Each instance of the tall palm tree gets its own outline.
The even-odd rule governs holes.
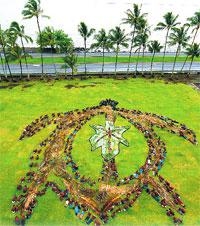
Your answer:
[[[41,31],[39,19],[40,17],[44,17],[49,18],[48,16],[44,15],[43,16],[43,11],[40,5],[40,0],[28,0],[28,1],[25,5],[24,10],[22,12],[23,17],[24,15],[24,19],[30,19],[34,17],[36,18],[37,25],[39,33],[40,38],[41,40]],[[40,47],[41,58],[42,70],[42,76],[43,78],[44,70],[43,54],[42,51],[43,47],[41,44]]]
[[[132,54],[132,52],[134,45],[134,40],[137,29],[137,28],[139,21],[147,15],[146,13],[141,14],[141,6],[136,5],[138,4],[133,4],[133,10],[129,9],[126,12],[126,18],[124,18],[122,19],[124,24],[128,24],[130,25],[132,29],[131,36],[131,40],[129,53],[128,64],[127,70],[127,74],[128,76],[130,66],[130,62]]]
[[[160,46],[162,45],[156,40],[151,41],[148,45],[148,48],[149,52],[153,53],[152,54],[151,63],[151,67],[150,65],[151,69],[151,75],[153,74],[152,72],[152,68],[155,55],[155,53],[156,53],[160,52],[163,47],[164,46]]]
[[[148,42],[148,38],[150,33],[150,27],[149,27],[146,19],[142,17],[143,18],[140,18],[137,25],[136,24],[137,34],[134,40],[135,44],[134,47],[138,47],[139,48],[135,51],[138,52],[137,57],[135,72],[135,76],[136,76],[138,65],[140,53],[140,52],[142,48],[142,74],[143,76],[144,58],[144,52],[146,48]]]
[[[195,41],[195,39],[200,28],[200,11],[197,12],[195,12],[193,17],[187,18],[187,20],[188,20],[191,27],[193,27],[193,31],[191,31],[195,33],[194,34],[192,44],[192,46]]]
[[[174,16],[172,12],[168,12],[162,17],[164,18],[164,22],[160,22],[158,23],[156,28],[154,29],[157,30],[166,30],[165,42],[164,46],[164,50],[162,64],[162,73],[164,73],[164,65],[166,50],[167,45],[168,41],[168,38],[170,30],[174,28],[179,24],[181,23],[177,22],[176,23],[178,16],[179,15]]]
[[[6,71],[4,67],[4,62],[1,52],[1,48],[0,51],[0,56],[2,69],[3,71],[3,75],[6,75]]]
[[[142,34],[138,34],[135,38],[135,46],[138,46],[139,47],[138,52],[137,63],[136,67],[136,71],[137,71],[138,61],[139,56],[141,48],[142,50],[142,75],[144,74],[143,70],[144,64],[144,53],[147,46],[148,41],[148,37],[149,37],[147,33],[140,33]]]
[[[188,41],[190,38],[189,34],[188,36],[187,34],[189,27],[186,25],[181,26],[183,27],[177,28],[173,28],[172,32],[169,37],[169,45],[173,46],[176,45],[177,45],[176,53],[175,55],[172,71],[172,76],[174,73],[174,71],[177,57],[180,52],[182,47],[186,47],[188,43]]]
[[[26,54],[26,57],[29,55],[27,54],[26,53],[24,54],[23,50],[18,44],[14,43],[13,44],[12,42],[8,44],[6,55],[8,60],[11,61],[18,60],[20,67],[20,78],[21,80],[23,75],[22,64],[22,59],[26,58],[25,57],[25,54]]]
[[[124,28],[123,30],[118,26],[116,26],[115,29],[111,29],[109,33],[109,37],[111,42],[111,44],[113,47],[116,54],[115,61],[115,77],[116,75],[118,59],[118,55],[120,50],[120,46],[127,48],[128,47],[128,43],[127,43],[129,39],[126,36]]]
[[[194,43],[191,45],[190,45],[186,48],[186,52],[185,52],[188,57],[191,57],[191,60],[189,68],[189,73],[187,74],[190,74],[191,69],[194,58],[195,57],[200,57],[200,44]]]
[[[197,34],[200,28],[200,11],[197,12],[196,11],[193,17],[191,17],[187,18],[188,21],[190,26],[193,27],[192,33],[194,33],[193,39],[191,45],[193,45],[195,41]],[[182,67],[181,70],[182,71],[187,61],[188,57],[188,55],[187,55],[184,62]]]
[[[5,61],[6,66],[5,67],[6,77],[7,79],[6,65],[8,69],[8,70],[12,80],[13,80],[13,75],[12,75],[10,67],[6,53],[6,48],[8,37],[8,32],[7,30],[5,31],[1,29],[1,23],[0,26],[0,45],[2,48],[3,53]]]
[[[110,44],[109,36],[107,35],[105,30],[103,29],[101,29],[98,34],[97,33],[94,37],[94,39],[97,41],[91,45],[92,50],[93,49],[96,49],[101,48],[102,50],[102,75],[104,71],[104,62],[105,54],[105,50],[109,51],[111,47],[111,42]]]
[[[78,30],[80,34],[83,37],[84,41],[84,57],[85,73],[85,77],[87,73],[86,63],[86,59],[87,45],[87,40],[95,31],[95,29],[91,28],[92,29],[88,29],[87,25],[83,22],[80,22],[79,26],[78,24]]]
[[[29,70],[28,69],[27,56],[24,45],[24,41],[23,41],[24,39],[27,43],[30,42],[32,43],[33,41],[31,37],[25,34],[24,27],[22,24],[21,26],[15,21],[14,20],[11,24],[9,29],[11,34],[14,36],[16,36],[16,41],[19,37],[21,44],[24,55],[24,58],[26,66],[28,79],[30,78]]]

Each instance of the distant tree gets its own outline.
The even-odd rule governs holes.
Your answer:
[[[39,19],[41,17],[39,16],[49,18],[48,16],[44,15],[43,16],[43,11],[40,5],[40,0],[28,0],[28,1],[25,5],[24,10],[22,12],[23,17],[24,15],[24,19],[30,19],[34,17],[36,18],[38,29],[40,37],[41,39],[41,31]],[[42,70],[42,76],[43,78],[44,70],[43,54],[42,51],[43,47],[41,44],[40,47],[41,58]]]
[[[6,55],[8,60],[11,61],[13,61],[18,60],[20,67],[20,78],[21,80],[23,75],[22,64],[22,59],[26,59],[24,58],[29,56],[29,55],[25,53],[24,55],[23,49],[18,45],[19,44],[13,43],[15,44],[9,43],[7,47]]]
[[[135,51],[138,52],[137,57],[135,72],[135,76],[136,76],[138,65],[139,58],[141,49],[142,49],[142,74],[143,76],[144,59],[144,53],[148,43],[149,33],[150,35],[150,29],[148,25],[147,20],[143,18],[141,18],[138,22],[137,27],[136,25],[137,30],[137,34],[134,40],[135,45],[133,46],[139,48]]]
[[[64,63],[65,73],[65,77],[66,75],[66,69],[69,68],[71,69],[71,74],[73,78],[75,72],[77,72],[77,59],[78,61],[77,55],[73,50],[72,48],[71,51],[69,51],[67,55],[63,58],[65,65]]]
[[[86,59],[87,45],[87,40],[95,31],[95,29],[91,28],[92,29],[88,29],[87,25],[83,22],[80,22],[79,26],[78,24],[78,30],[81,36],[83,37],[84,41],[84,57],[85,73],[85,77],[87,73],[86,63]]]
[[[54,30],[55,42],[55,47],[57,52],[60,53],[67,53],[70,49],[71,51],[71,49],[73,45],[73,40],[62,30]]]
[[[6,65],[4,65],[4,60],[1,51],[4,49],[2,48],[2,44],[1,44],[1,36],[0,36],[0,60],[1,60],[1,66],[2,66],[3,75],[7,77],[7,72],[6,72]],[[0,31],[0,35],[1,35],[1,31]],[[5,67],[4,67],[5,66]]]
[[[138,4],[133,4],[133,10],[129,9],[126,11],[126,15],[127,17],[122,19],[124,24],[128,24],[130,25],[132,29],[131,36],[131,40],[129,53],[128,64],[127,70],[127,74],[128,76],[130,66],[130,62],[133,49],[134,45],[135,33],[136,35],[138,25],[142,18],[143,19],[147,14],[145,13],[141,14],[141,6],[136,5]]]
[[[132,29],[131,36],[131,40],[129,54],[128,61],[127,74],[128,76],[130,65],[131,57],[134,45],[135,34],[136,34],[138,24],[140,20],[144,18],[147,14],[146,13],[142,13],[141,15],[141,9],[142,7],[134,3],[133,6],[133,10],[129,9],[126,12],[126,18],[122,19],[124,24],[128,24],[130,25]]]
[[[97,41],[91,45],[91,49],[97,49],[101,48],[102,50],[103,55],[102,60],[102,75],[104,71],[104,62],[105,54],[105,50],[109,51],[112,46],[111,47],[111,43],[108,35],[107,35],[105,30],[103,29],[101,29],[98,34],[97,33],[94,37],[94,39]]]
[[[193,27],[193,31],[191,32],[194,32],[193,40],[192,41],[192,45],[195,41],[195,39],[200,28],[200,11],[196,11],[198,12],[195,12],[193,17],[191,17],[187,18],[188,21],[190,26]]]
[[[1,53],[1,48],[0,51],[0,56],[1,64],[3,72],[4,77],[6,75],[6,71],[4,67],[4,60]]]
[[[125,29],[122,30],[119,26],[116,26],[115,29],[111,29],[109,33],[109,37],[111,42],[111,46],[112,45],[116,55],[115,60],[115,77],[116,75],[118,59],[118,55],[120,50],[120,46],[127,48],[128,48],[128,43],[127,43],[129,39],[127,38],[125,33]]]
[[[148,49],[150,53],[151,52],[152,53],[151,66],[151,76],[153,73],[152,72],[152,68],[155,55],[155,53],[156,53],[160,52],[163,47],[164,46],[160,46],[162,45],[156,40],[153,40],[155,41],[151,41],[148,45]]]
[[[2,48],[3,53],[5,61],[5,75],[7,79],[6,65],[7,66],[9,73],[11,77],[12,80],[13,78],[10,67],[6,53],[6,47],[8,39],[8,34],[7,30],[5,31],[1,29],[1,24],[0,27],[0,45]]]
[[[26,66],[28,79],[30,78],[29,70],[28,69],[27,56],[24,45],[24,41],[23,41],[24,39],[27,43],[31,42],[32,43],[33,41],[31,37],[25,34],[24,27],[22,24],[21,26],[15,21],[13,21],[10,26],[9,31],[11,35],[15,37],[16,40],[14,41],[17,41],[19,37],[20,40],[23,53]]]
[[[48,26],[44,28],[41,32],[37,38],[37,41],[36,41],[38,45],[44,47],[42,48],[46,47],[50,47],[51,51],[52,61],[54,67],[55,73],[56,75],[57,73],[54,57],[54,54],[56,42],[55,37],[55,32],[53,27]]]
[[[188,22],[189,22],[189,26],[193,28],[192,33],[194,33],[193,39],[191,45],[193,45],[195,41],[197,34],[200,28],[200,11],[197,12],[196,11],[193,17],[191,17],[187,18]],[[186,56],[186,58],[181,69],[181,71],[182,71],[188,59],[188,56]]]
[[[173,46],[176,45],[177,45],[176,53],[175,55],[172,71],[172,76],[174,73],[174,71],[177,57],[180,52],[182,47],[186,47],[188,43],[188,40],[191,38],[189,37],[191,36],[187,35],[189,27],[186,25],[181,26],[183,27],[177,28],[173,28],[172,32],[169,37],[169,45]]]
[[[191,60],[189,68],[189,73],[187,74],[190,74],[191,69],[194,58],[197,57],[197,58],[200,57],[200,44],[195,43],[191,45],[190,45],[186,48],[186,52],[185,52],[188,57],[191,57]]]
[[[158,23],[156,28],[154,29],[157,30],[164,30],[168,31],[166,33],[165,39],[164,50],[162,64],[162,73],[164,73],[164,66],[166,50],[167,45],[168,41],[168,38],[170,30],[174,28],[181,23],[177,22],[176,23],[178,16],[179,15],[174,16],[172,12],[168,12],[162,17],[164,18],[164,22],[160,22]]]

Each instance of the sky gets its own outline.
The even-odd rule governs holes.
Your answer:
[[[104,27],[107,31],[119,25],[127,30],[127,34],[130,30],[129,26],[120,24],[125,16],[125,11],[130,8],[131,9],[133,3],[142,4],[142,12],[148,13],[147,17],[152,30],[153,30],[158,22],[162,21],[162,18],[165,13],[171,11],[175,14],[179,14],[179,20],[181,23],[185,23],[187,18],[193,16],[196,11],[200,10],[200,0],[133,0],[72,0],[41,0],[41,6],[44,11],[44,14],[50,16],[51,19],[41,18],[41,27],[52,26],[57,29],[62,29],[74,40],[75,46],[83,46],[83,41],[78,32],[78,24],[82,21],[86,23],[89,28],[96,28],[97,31]],[[21,24],[25,25],[25,32],[34,38],[36,37],[37,30],[37,26],[35,18],[28,20],[23,20],[21,13],[27,0],[0,0],[0,23],[3,29],[7,28],[13,20],[17,21]],[[153,31],[151,35],[151,39],[158,39],[161,43],[164,42],[164,32],[157,32]],[[89,44],[92,42],[92,39],[88,40]],[[200,36],[198,36],[196,40],[200,40]]]

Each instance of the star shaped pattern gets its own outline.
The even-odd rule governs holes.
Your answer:
[[[91,150],[93,151],[101,147],[102,149],[102,157],[107,160],[109,160],[113,158],[117,155],[118,155],[120,151],[119,148],[119,144],[121,143],[127,146],[129,145],[128,141],[124,138],[122,136],[125,131],[129,129],[129,127],[125,126],[119,127],[115,127],[113,122],[109,121],[106,121],[106,123],[105,127],[100,125],[92,125],[91,127],[95,130],[96,134],[93,135],[90,139],[91,146]]]

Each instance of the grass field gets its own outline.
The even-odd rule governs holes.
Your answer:
[[[89,63],[102,63],[102,56],[96,57],[97,56],[93,57],[90,56],[86,58],[86,62]],[[35,57],[33,58],[29,58],[28,61],[29,64],[40,64],[41,62],[41,61],[40,57],[36,58]],[[119,56],[118,59],[118,63],[128,63],[128,57],[123,56]],[[139,58],[139,62],[151,62],[151,56],[145,56],[144,58],[140,57]],[[103,59],[105,59],[105,63],[111,63],[115,62],[115,57],[107,57],[107,56]],[[175,61],[174,60],[174,56],[166,56],[165,58],[165,62],[167,63]],[[50,57],[44,57],[44,63],[48,64],[52,64],[52,58]],[[155,62],[162,62],[163,58],[162,56],[155,56],[154,61]],[[63,63],[63,59],[60,57],[55,57],[54,60],[55,63]],[[184,62],[185,60],[185,56],[181,56],[177,57],[177,62]],[[84,58],[82,57],[78,57],[78,64],[83,64],[84,62]],[[131,63],[135,63],[137,61],[137,57],[136,56],[132,56],[134,57],[131,57]],[[194,58],[194,62],[200,62],[200,58]],[[190,62],[190,60],[188,57],[188,62]]]
[[[41,131],[33,137],[18,141],[18,139],[24,127],[36,118],[43,114],[55,112],[63,112],[79,108],[80,109],[90,106],[97,105],[102,99],[111,98],[119,102],[119,107],[123,107],[129,109],[138,109],[144,112],[153,112],[161,115],[165,115],[187,125],[190,128],[196,132],[198,141],[200,140],[200,125],[199,120],[200,110],[199,106],[200,100],[199,92],[190,86],[183,84],[167,84],[162,81],[147,80],[141,79],[118,80],[108,79],[89,79],[87,80],[58,81],[49,83],[35,81],[29,82],[31,87],[24,88],[24,83],[12,89],[1,89],[0,120],[1,124],[0,157],[0,225],[4,226],[13,225],[13,215],[10,210],[12,197],[15,193],[18,181],[28,170],[29,159],[31,151],[53,130],[52,126]],[[199,150],[199,145],[195,146],[183,139],[160,129],[156,129],[157,132],[165,142],[167,146],[167,156],[166,161],[160,172],[162,176],[175,186],[186,205],[186,214],[184,217],[184,225],[200,225],[199,210],[200,206],[199,193],[200,189],[199,176],[199,163],[200,159]],[[149,196],[144,192],[141,197],[137,200],[134,206],[126,212],[118,214],[115,218],[109,221],[108,226],[131,225],[173,225],[171,219],[166,216],[165,210]],[[38,199],[39,203],[35,209],[31,219],[27,221],[28,225],[39,225],[43,226],[56,225],[84,225],[75,215],[72,210],[65,209],[63,205],[54,193],[49,190],[46,195]],[[79,163],[80,169],[80,173],[96,178],[101,168],[101,150],[91,152],[88,138],[95,132],[88,126],[92,124],[104,123],[102,116],[94,119],[85,125],[81,131],[77,134],[74,145],[74,159]],[[117,156],[116,160],[119,172],[121,176],[128,175],[137,169],[145,160],[147,153],[147,146],[143,137],[135,128],[132,128],[123,135],[130,142],[130,147],[121,146],[121,153]],[[117,125],[127,125],[128,123],[123,120],[118,120]],[[76,86],[76,88],[66,88],[65,86],[70,84]]]

